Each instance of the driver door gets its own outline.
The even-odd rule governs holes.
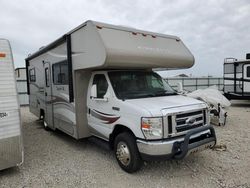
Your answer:
[[[103,74],[95,74],[93,77],[92,82],[90,89],[91,88],[95,85],[96,89],[96,96],[92,97],[90,93],[88,100],[88,121],[92,134],[93,134],[102,138],[106,139],[110,136],[109,135],[112,130],[112,126],[111,124],[115,122],[120,117],[117,117],[114,113],[112,109],[112,100],[109,93],[110,93],[109,85],[107,81],[106,76]]]

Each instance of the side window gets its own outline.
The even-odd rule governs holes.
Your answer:
[[[29,78],[30,82],[35,82],[36,81],[35,68],[33,68],[29,70]]]
[[[249,77],[250,79],[250,66],[248,66],[246,72],[247,70],[247,77]]]
[[[53,83],[55,84],[59,84],[59,80],[58,77],[60,76],[58,76],[60,73],[60,65],[59,64],[55,64],[52,66],[53,74]]]
[[[97,84],[95,85],[97,85],[97,98],[103,98],[106,93],[108,88],[108,84],[106,79],[104,75],[102,74],[97,74],[96,76],[95,74],[93,81],[93,85]]]
[[[58,62],[60,63],[53,64],[52,68],[53,70],[53,83],[57,85],[67,85],[68,83],[68,66],[67,61],[62,61],[64,62]]]
[[[50,86],[50,80],[49,69],[47,68],[45,68],[45,80],[46,84],[45,82],[47,88],[48,87]]]

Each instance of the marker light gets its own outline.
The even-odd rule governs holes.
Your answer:
[[[1,53],[0,51],[0,58],[2,58],[6,57],[6,54],[5,53]]]

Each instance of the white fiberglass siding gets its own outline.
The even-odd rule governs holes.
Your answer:
[[[22,150],[21,133],[19,105],[18,102],[16,85],[14,71],[12,56],[10,46],[7,40],[0,39],[0,170],[6,168],[17,165],[22,162]]]
[[[15,136],[20,135],[20,121],[18,113],[19,105],[18,106],[17,95],[16,86],[14,72],[13,68],[12,57],[9,44],[6,40],[0,40],[0,53],[5,54],[5,57],[0,57],[0,139],[4,137]]]

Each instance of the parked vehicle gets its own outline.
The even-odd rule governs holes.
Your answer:
[[[18,101],[17,88],[15,80],[15,74],[14,70],[13,59],[10,45],[8,41],[4,39],[0,39],[0,170],[19,165],[23,162],[23,155],[22,134],[21,129],[20,110]]]
[[[246,59],[244,60],[240,60],[233,58],[226,58],[224,61],[224,94],[229,100],[234,99],[241,100],[239,99],[245,100],[249,100],[250,98],[250,54],[246,54]]]
[[[209,117],[206,103],[194,99],[178,95],[158,74],[152,71],[153,68],[188,68],[194,64],[194,57],[181,40],[177,37],[91,21],[87,21],[55,41],[30,56],[26,60],[26,65],[28,77],[28,91],[30,95],[30,111],[43,120],[45,129],[58,129],[77,139],[89,137],[96,137],[107,142],[114,151],[120,167],[127,172],[133,172],[139,169],[143,160],[152,160],[172,158],[180,159],[193,152],[214,146],[216,142],[215,130],[209,125]]]
[[[26,72],[26,68],[24,67],[18,67],[20,68],[16,68],[15,71],[17,85],[17,89],[19,101],[20,106],[24,106],[29,104],[29,96],[27,94],[27,83]]]

